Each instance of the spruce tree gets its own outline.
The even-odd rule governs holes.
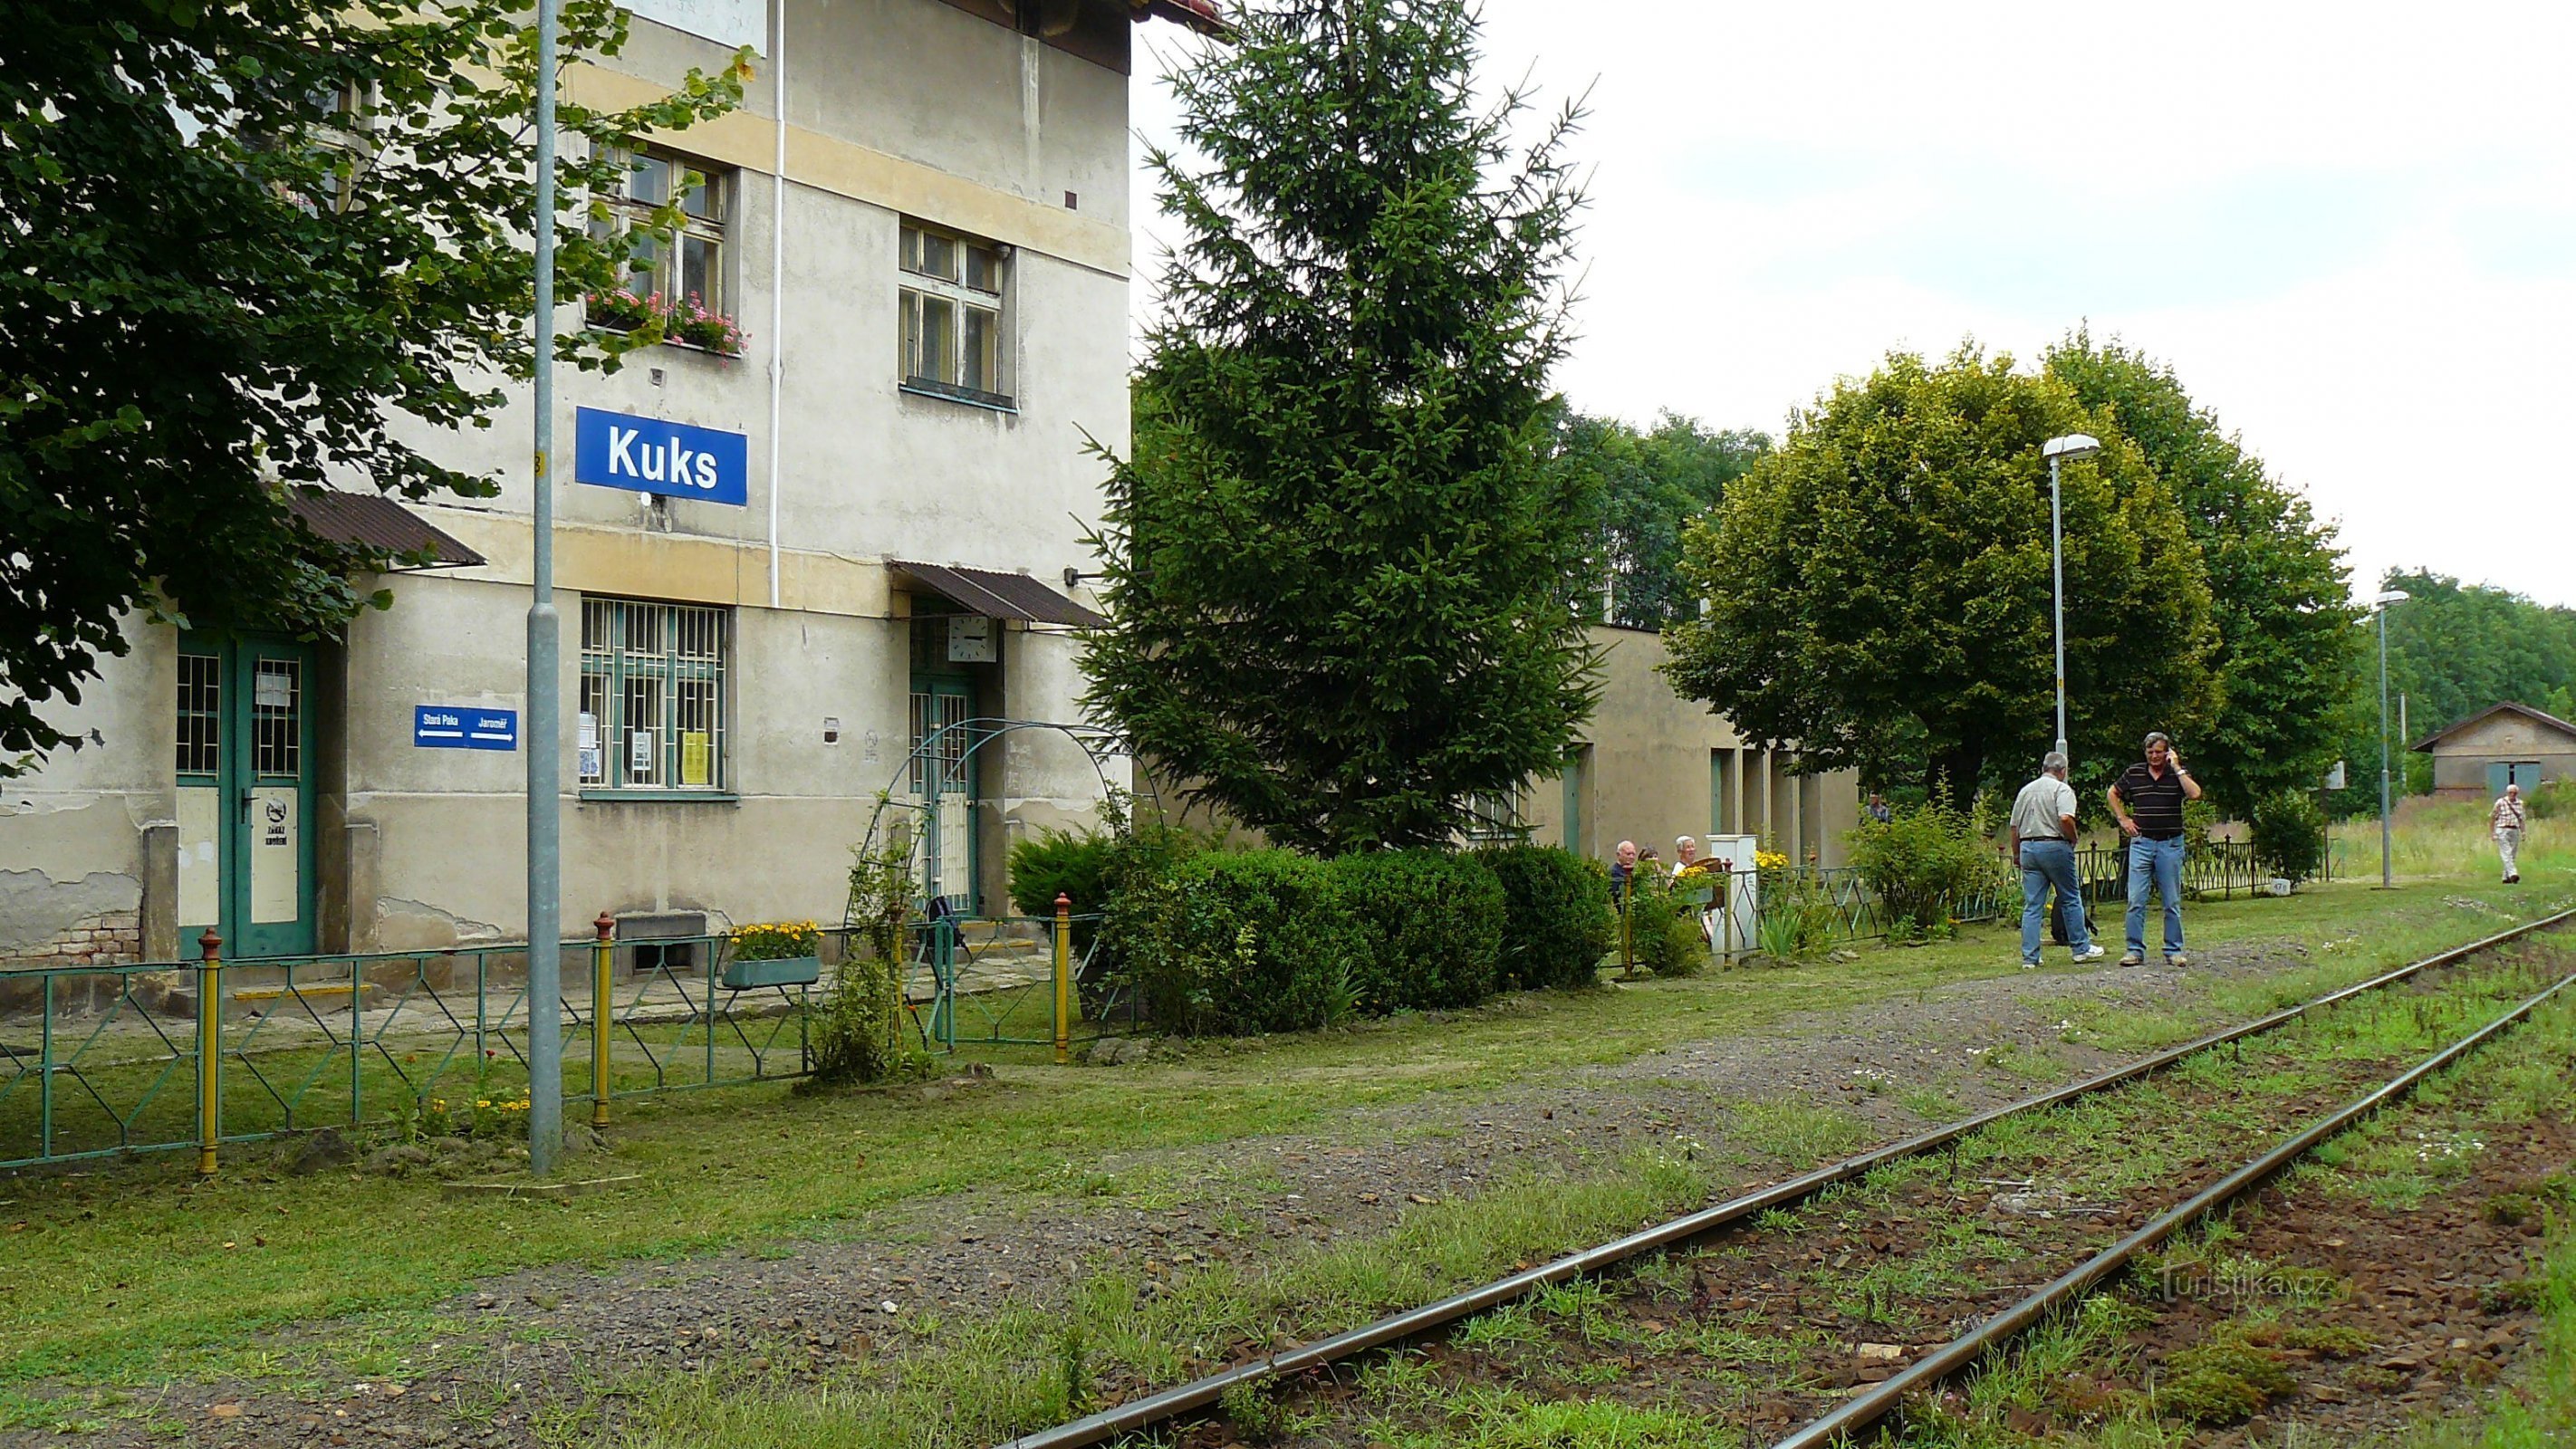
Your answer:
[[[1146,331],[1131,456],[1113,460],[1099,548],[1112,624],[1088,642],[1093,702],[1159,768],[1276,842],[1319,851],[1442,841],[1466,822],[1465,798],[1553,772],[1597,693],[1575,603],[1586,588],[1597,482],[1551,463],[1548,373],[1564,347],[1564,269],[1579,197],[1562,151],[1579,113],[1570,106],[1516,144],[1523,93],[1481,105],[1472,90],[1478,28],[1466,0],[1285,0],[1245,13],[1233,44],[1209,49],[1176,79],[1183,151],[1148,155],[1163,206],[1181,230],[1161,273],[1161,316]]]

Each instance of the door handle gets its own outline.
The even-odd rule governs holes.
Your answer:
[[[239,791],[239,823],[249,823],[254,802],[253,789],[243,786]]]

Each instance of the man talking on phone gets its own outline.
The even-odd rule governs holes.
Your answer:
[[[2130,968],[2143,964],[2146,903],[2151,884],[2164,902],[2163,955],[2168,967],[2186,967],[2181,906],[2185,801],[2201,798],[2201,789],[2184,766],[2167,735],[2160,731],[2145,736],[2143,762],[2130,764],[2108,791],[2108,803],[2128,841],[2126,951],[2119,964]]]

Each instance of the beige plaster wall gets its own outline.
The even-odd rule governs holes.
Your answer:
[[[1848,770],[1804,778],[1793,774],[1794,751],[1766,751],[1740,737],[1729,722],[1705,706],[1677,696],[1658,669],[1667,656],[1659,634],[1598,626],[1589,633],[1602,652],[1602,702],[1584,731],[1575,766],[1565,774],[1533,782],[1524,792],[1520,808],[1534,839],[1606,859],[1621,838],[1652,846],[1669,865],[1678,835],[1757,834],[1767,847],[1833,867],[1845,861],[1845,835],[1858,821],[1857,776]],[[1567,830],[1569,796],[1575,805],[1577,831]]]

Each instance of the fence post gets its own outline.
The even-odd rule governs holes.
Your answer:
[[[612,981],[615,919],[604,910],[593,920],[597,938],[593,951],[592,1056],[592,1129],[603,1132],[607,1129],[611,1088],[610,1056],[613,1003]]]
[[[1072,904],[1068,893],[1060,891],[1055,901],[1054,954],[1055,1020],[1054,1045],[1056,1062],[1062,1065],[1070,1063],[1070,1027],[1072,1000],[1070,937]]]
[[[220,1017],[221,939],[211,927],[198,938],[202,957],[198,968],[198,1176],[210,1177],[216,1173],[220,1132]]]

